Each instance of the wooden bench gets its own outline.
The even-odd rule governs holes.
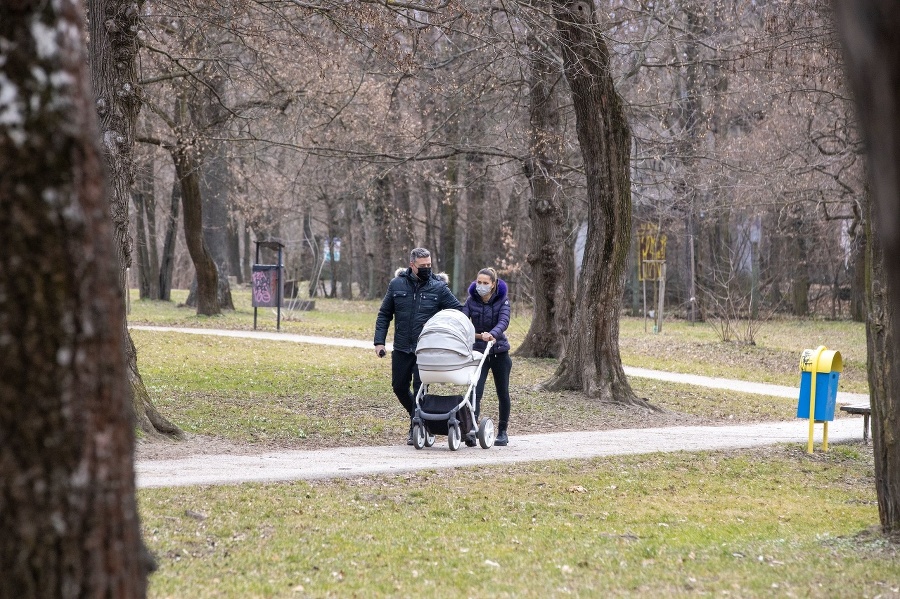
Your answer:
[[[863,433],[864,443],[868,445],[868,439],[869,423],[871,412],[871,406],[868,404],[857,404],[840,406],[839,410],[852,414],[861,414],[864,418],[864,429]]]

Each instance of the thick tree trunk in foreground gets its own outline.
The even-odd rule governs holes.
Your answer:
[[[900,102],[900,15],[894,2],[887,0],[835,0],[836,17],[844,46],[847,71],[857,104],[861,129],[867,144],[868,166],[872,188],[870,213],[865,218],[866,226],[875,231],[867,236],[867,252],[871,258],[869,269],[867,336],[868,342],[868,364],[872,411],[872,427],[877,495],[882,529],[889,534],[900,534],[900,355],[895,347],[900,334],[900,243]]]
[[[530,251],[527,257],[532,275],[533,316],[530,328],[515,355],[523,357],[561,358],[573,306],[571,283],[573,274],[568,267],[572,261],[565,255],[571,252],[571,245],[566,243],[566,207],[559,179],[559,157],[561,153],[561,136],[555,87],[561,76],[536,38],[541,32],[533,32],[530,47],[531,80],[530,85],[530,154],[524,167],[531,187],[529,214],[532,230]]]
[[[133,145],[136,122],[141,103],[139,95],[136,62],[141,2],[130,0],[88,0],[89,46],[90,71],[109,182],[108,201],[114,227],[114,238],[120,269],[118,284],[120,289],[127,289],[125,270],[131,266],[131,240],[128,228],[128,206],[134,175]],[[167,432],[178,429],[159,415],[153,406],[139,373],[136,354],[123,310],[121,329],[128,365],[127,371],[133,390],[135,421],[148,433]],[[146,424],[154,420],[166,423],[163,429],[145,428]]]
[[[125,320],[121,271],[113,240],[94,111],[82,41],[83,9],[79,2],[0,2],[0,75],[5,93],[0,105],[0,197],[0,379],[0,597],[145,597],[147,567],[142,557],[133,468],[134,432],[130,416],[131,391],[127,378],[122,326]]]
[[[623,371],[619,348],[619,321],[631,233],[630,134],[622,100],[615,89],[609,66],[609,51],[600,33],[591,3],[553,1],[563,55],[565,72],[572,94],[579,142],[586,172],[588,204],[588,229],[582,272],[578,279],[574,322],[566,343],[565,356],[546,387],[554,390],[573,389],[603,400],[651,407],[635,395]]]

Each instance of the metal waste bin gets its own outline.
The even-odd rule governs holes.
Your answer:
[[[801,353],[800,365],[801,379],[796,417],[810,419],[808,452],[812,453],[813,433],[813,426],[816,421],[825,423],[823,442],[823,449],[827,452],[827,423],[834,420],[836,400],[839,380],[839,374],[842,370],[842,358],[839,351],[829,350],[823,345],[815,349],[806,349]],[[809,417],[812,410],[813,418]]]

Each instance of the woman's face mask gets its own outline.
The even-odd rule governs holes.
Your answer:
[[[488,284],[476,284],[476,290],[479,295],[483,297],[486,297],[491,294],[492,286]]]

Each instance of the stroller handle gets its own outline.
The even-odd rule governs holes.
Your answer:
[[[488,341],[485,349],[482,355],[482,357],[479,363],[478,371],[479,373],[486,359],[489,354],[491,348],[496,341],[492,340]]]

